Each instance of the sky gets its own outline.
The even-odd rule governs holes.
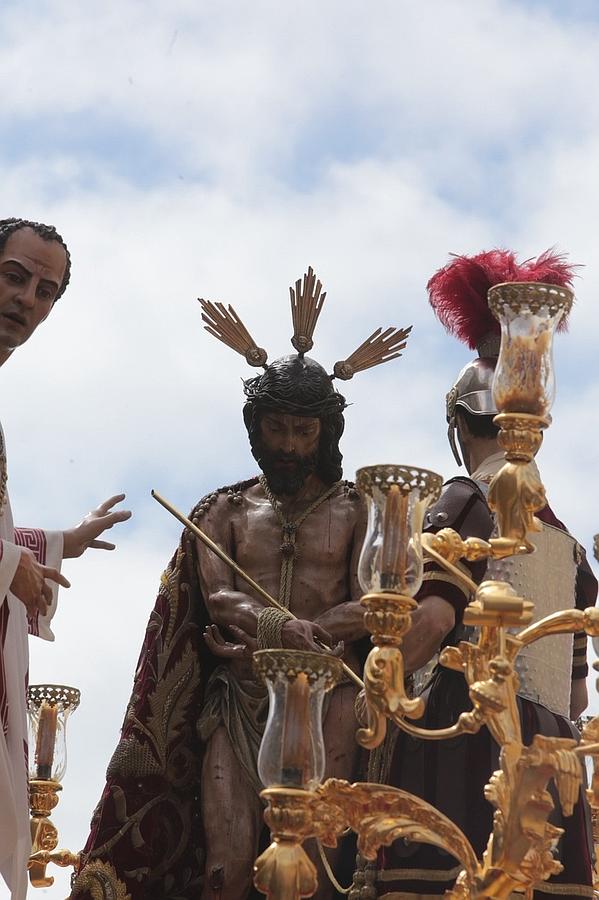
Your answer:
[[[415,326],[402,358],[343,385],[350,403],[342,447],[347,478],[361,465],[385,461],[424,466],[449,477],[457,472],[445,438],[444,396],[470,352],[442,331],[426,302],[425,284],[452,252],[474,253],[497,245],[516,249],[523,259],[555,246],[580,266],[569,332],[556,340],[557,401],[539,461],[552,507],[587,548],[599,526],[595,502],[599,263],[596,258],[599,223],[599,8],[593,0],[375,0],[304,0],[303,4],[230,0],[110,0],[94,5],[55,0],[4,0],[0,7],[0,216],[16,215],[55,224],[69,244],[73,260],[72,282],[47,321],[2,370],[1,416],[8,444],[11,501],[18,524],[53,528],[70,527],[102,499],[124,490],[134,517],[114,534],[119,549],[111,554],[96,551],[63,566],[73,586],[61,595],[53,645],[31,644],[31,681],[71,684],[82,689],[81,705],[69,724],[69,766],[55,819],[63,847],[81,848],[120,727],[142,638],[161,572],[178,541],[179,525],[149,497],[154,487],[185,511],[206,493],[255,473],[241,418],[241,379],[252,373],[242,359],[202,331],[198,297],[232,303],[270,359],[291,351],[288,287],[312,264],[328,291],[312,354],[327,367],[346,356],[378,325]],[[55,886],[36,894],[64,898],[69,876],[58,871]]]

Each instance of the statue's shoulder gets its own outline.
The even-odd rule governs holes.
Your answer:
[[[191,512],[189,517],[194,523],[199,525],[201,520],[210,510],[229,509],[233,511],[243,505],[247,492],[258,484],[258,476],[216,489],[203,497],[194,507]]]
[[[480,537],[487,540],[493,528],[493,519],[487,503],[486,496],[478,483],[468,477],[456,476],[444,484],[440,498],[427,512],[424,525],[426,530],[436,531],[442,528],[452,528],[464,535]]]
[[[366,508],[365,501],[356,488],[355,483],[347,480],[343,480],[338,483],[338,489],[333,498],[341,512],[345,520],[349,522],[360,519],[366,515]]]

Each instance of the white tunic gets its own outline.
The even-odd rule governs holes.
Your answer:
[[[6,469],[3,434],[0,426],[0,872],[11,891],[11,900],[24,900],[27,889],[27,861],[30,851],[30,833],[27,788],[27,741],[26,686],[28,667],[28,631],[47,640],[54,640],[49,624],[56,608],[57,586],[50,582],[53,588],[52,603],[47,616],[28,619],[23,603],[11,593],[9,589],[18,565],[22,546],[30,547],[40,563],[59,568],[62,560],[62,532],[45,532],[35,529],[14,529],[11,511],[2,476]]]

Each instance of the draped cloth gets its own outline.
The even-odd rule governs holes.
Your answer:
[[[234,752],[247,780],[258,794],[262,791],[263,787],[257,773],[257,760],[269,708],[267,689],[255,680],[246,679],[242,680],[235,677],[228,666],[219,666],[213,673],[206,687],[206,699],[198,721],[198,734],[205,745],[219,726],[224,724]]]
[[[204,882],[205,843],[200,810],[201,774],[204,748],[217,727],[224,724],[245,778],[259,791],[262,787],[257,778],[256,759],[269,705],[263,686],[237,677],[207,650],[203,637],[204,627],[210,622],[198,580],[198,559],[194,536],[184,532],[177,550],[161,579],[160,587],[143,642],[119,742],[108,767],[106,785],[92,819],[91,828],[72,887],[71,900],[199,900]],[[189,517],[193,520],[216,495],[212,494],[196,505]],[[235,496],[255,480],[221,490]]]
[[[14,529],[9,497],[3,490],[4,496],[0,501],[0,873],[11,892],[11,900],[24,900],[27,889],[27,860],[31,849],[27,786],[27,736],[26,689],[28,670],[28,632],[48,640],[55,640],[49,624],[56,609],[57,587],[52,583],[52,602],[46,616],[27,617],[24,604],[10,592],[10,586],[17,569],[23,545],[31,549],[40,563],[58,568],[62,559],[62,532],[46,532],[36,529]],[[0,426],[0,467],[5,468],[4,437]]]
[[[213,658],[205,651],[202,633],[208,620],[197,577],[197,559],[194,540],[184,532],[178,548],[161,579],[159,591],[146,631],[119,742],[108,767],[106,786],[94,814],[71,897],[93,900],[193,900],[201,895],[203,871],[203,839],[199,800],[202,746],[195,727],[204,702],[204,688],[214,666]]]

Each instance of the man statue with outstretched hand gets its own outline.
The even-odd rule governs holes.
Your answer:
[[[345,401],[322,366],[306,356],[324,297],[311,269],[291,292],[296,354],[267,363],[266,351],[258,348],[233,309],[202,301],[207,330],[265,372],[245,382],[244,422],[261,475],[209,494],[193,509],[192,520],[285,609],[271,608],[215,554],[191,534],[186,534],[165,576],[147,633],[120,742],[108,770],[108,783],[94,818],[73,897],[128,896],[132,898],[243,900],[252,892],[252,868],[264,836],[257,757],[268,710],[266,691],[253,674],[250,656],[255,648],[282,648],[323,653],[323,643],[357,673],[365,655],[361,642],[366,636],[356,572],[365,524],[362,502],[352,485],[342,480],[340,441],[343,430]],[[345,680],[331,694],[324,721],[328,776],[351,779],[357,775],[355,684]],[[408,333],[390,329],[375,332],[351,357],[335,365],[335,377],[344,377],[399,355]],[[319,868],[319,899],[334,896],[323,868]],[[329,863],[335,872],[339,856],[328,854]],[[317,848],[311,847],[312,858],[318,866]]]
[[[28,666],[28,633],[53,641],[50,622],[55,610],[58,585],[69,587],[69,583],[59,571],[62,558],[79,556],[89,547],[113,550],[113,545],[98,539],[104,530],[130,517],[127,511],[111,511],[114,504],[124,499],[124,494],[112,497],[87,516],[77,527],[64,531],[50,532],[29,528],[14,528],[7,490],[7,466],[4,436],[0,425],[0,872],[14,900],[23,900],[27,890],[27,862],[30,850],[30,830],[28,810],[26,758],[23,751],[27,747],[26,689]],[[18,347],[24,344],[49,314],[58,298],[64,293],[70,279],[70,256],[65,243],[53,227],[20,219],[0,219],[0,366],[4,365]]]

